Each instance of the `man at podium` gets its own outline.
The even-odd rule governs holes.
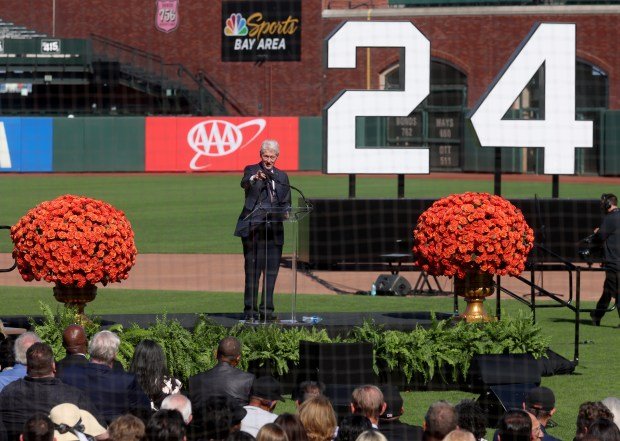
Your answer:
[[[275,321],[273,298],[274,287],[278,273],[284,239],[283,221],[291,204],[290,184],[287,174],[274,166],[279,156],[279,143],[275,140],[266,140],[260,145],[260,163],[245,167],[241,185],[245,192],[245,203],[236,225],[235,236],[241,237],[245,262],[244,316],[245,320],[257,319]],[[259,278],[263,272],[264,282],[260,305],[257,305]]]

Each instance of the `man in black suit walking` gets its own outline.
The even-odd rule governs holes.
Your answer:
[[[284,239],[284,231],[282,221],[287,215],[286,209],[291,205],[290,185],[287,174],[275,167],[280,151],[278,142],[274,140],[264,140],[260,147],[260,163],[245,167],[241,185],[245,192],[245,203],[238,220],[234,234],[242,239],[245,262],[244,319],[253,320],[259,312],[261,319],[275,320],[273,298],[274,285],[278,274]],[[263,290],[261,304],[257,306],[258,282],[262,272],[264,277]]]

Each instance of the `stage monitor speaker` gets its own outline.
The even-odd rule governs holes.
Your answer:
[[[373,370],[373,348],[372,343],[320,343],[305,341],[300,341],[299,348],[299,355],[300,359],[298,368],[297,383],[308,380],[318,381],[328,384],[356,385],[376,382],[376,377]]]
[[[483,392],[477,399],[478,403],[485,413],[487,417],[487,421],[488,427],[496,427],[499,421],[506,411],[514,409],[522,409],[528,391],[537,385],[533,383],[523,383],[521,384],[511,384],[490,386],[487,391]]]
[[[539,385],[541,381],[541,368],[539,363],[529,354],[501,354],[499,355],[477,355],[473,357],[470,369],[468,373],[468,385],[473,391],[483,393],[487,391],[490,386],[513,384],[534,384]]]
[[[408,295],[412,288],[410,283],[403,277],[397,274],[382,274],[384,275],[379,275],[375,283],[376,290],[378,295],[395,296],[404,296]]]

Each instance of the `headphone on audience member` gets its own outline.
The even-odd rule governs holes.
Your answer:
[[[603,193],[601,196],[601,207],[605,213],[609,212],[613,204],[612,203],[611,198],[616,196],[612,194],[607,193]]]

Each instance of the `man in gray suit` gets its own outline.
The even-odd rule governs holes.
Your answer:
[[[251,389],[255,376],[236,367],[241,357],[241,343],[235,337],[226,337],[220,341],[217,350],[217,366],[207,371],[189,378],[189,396],[196,416],[208,398],[214,396],[226,396],[236,405],[243,406],[248,404]]]
[[[235,236],[241,237],[245,261],[244,319],[253,321],[260,312],[260,318],[267,320],[275,320],[273,298],[275,283],[278,274],[284,239],[284,231],[282,221],[287,215],[286,211],[291,205],[290,183],[287,174],[275,167],[280,151],[278,142],[274,140],[264,140],[261,146],[259,163],[245,167],[241,185],[245,192],[245,202],[234,232]],[[260,273],[264,273],[265,289],[261,298],[261,304],[257,305]]]

